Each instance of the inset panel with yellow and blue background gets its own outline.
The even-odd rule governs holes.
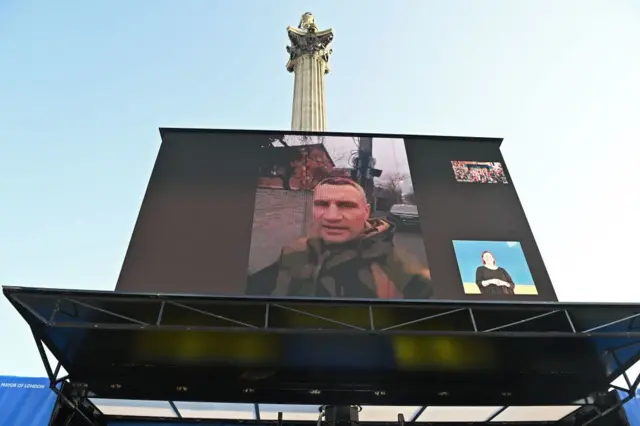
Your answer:
[[[453,244],[465,294],[505,295],[537,295],[538,292],[520,243],[516,241],[490,241],[454,240]]]

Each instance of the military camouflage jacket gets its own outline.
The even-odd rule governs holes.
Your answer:
[[[395,246],[393,240],[395,228],[393,224],[381,219],[371,219],[362,237],[355,241],[333,248],[324,244],[319,238],[305,238],[297,240],[282,250],[279,260],[270,267],[271,274],[257,273],[254,279],[254,290],[248,289],[248,293],[265,293],[255,290],[255,279],[276,280],[268,286],[271,290],[267,293],[277,296],[330,297],[385,298],[429,298],[433,294],[429,269],[423,265],[409,253]]]

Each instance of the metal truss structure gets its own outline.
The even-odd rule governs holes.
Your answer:
[[[148,353],[120,355],[114,351],[132,341],[154,341],[171,336],[197,335],[215,337],[231,335],[258,336],[266,346],[272,344],[274,336],[287,336],[338,339],[341,335],[353,340],[360,336],[379,343],[400,336],[415,344],[448,338],[453,346],[469,341],[490,345],[498,358],[503,351],[526,350],[535,352],[534,357],[544,356],[550,372],[544,379],[559,377],[551,386],[567,386],[565,391],[581,397],[566,401],[544,397],[544,391],[534,396],[504,390],[511,382],[529,380],[524,386],[534,388],[540,384],[532,376],[545,373],[531,367],[529,376],[515,376],[532,362],[529,358],[513,368],[500,382],[501,389],[488,387],[485,383],[475,383],[482,375],[467,373],[468,382],[452,386],[448,377],[458,377],[451,369],[437,376],[430,369],[431,388],[424,390],[408,384],[404,375],[395,383],[387,379],[402,374],[401,367],[380,382],[359,383],[358,393],[337,389],[334,382],[329,386],[312,375],[299,380],[294,390],[290,381],[272,382],[265,388],[258,382],[249,388],[246,381],[225,381],[222,370],[229,370],[229,360],[217,366],[222,386],[230,386],[218,394],[227,396],[226,402],[327,404],[367,404],[390,405],[419,405],[419,400],[431,406],[454,405],[480,389],[487,389],[471,405],[549,405],[575,404],[583,407],[571,415],[575,425],[586,426],[617,410],[635,395],[640,379],[628,377],[626,370],[640,358],[640,332],[635,323],[640,316],[640,305],[618,304],[614,305],[483,302],[437,302],[317,300],[171,295],[147,295],[5,287],[2,291],[30,325],[53,390],[62,402],[75,411],[90,425],[101,425],[101,413],[88,399],[92,397],[202,401],[201,396],[189,393],[197,388],[197,381],[180,383],[183,370],[186,376],[202,373],[171,351],[163,354],[175,368],[172,374],[162,374],[145,388],[142,370],[157,373],[167,369]],[[603,406],[601,402],[612,380],[622,375],[627,387],[612,386],[627,395],[615,404]],[[416,423],[425,406],[411,419],[398,418],[397,424]],[[574,356],[580,353],[598,361],[581,364]],[[54,368],[46,356],[45,345],[59,361]],[[416,357],[423,365],[409,372],[414,375],[428,367],[423,358]],[[557,347],[559,352],[549,354],[548,347]],[[70,373],[59,378],[61,367]],[[104,341],[107,334],[112,341],[108,346]],[[127,379],[138,384],[128,387]],[[546,344],[547,351],[535,349]],[[289,367],[280,363],[278,368],[285,370]],[[573,374],[564,373],[571,365]],[[172,402],[178,419],[180,413]],[[337,375],[344,374],[345,364]],[[64,382],[67,392],[60,390]]]
[[[595,305],[587,304],[480,302],[415,301],[279,299],[236,297],[130,294],[107,292],[77,291],[3,287],[3,291],[11,303],[26,310],[46,326],[62,328],[102,328],[124,330],[182,329],[212,331],[226,329],[266,330],[279,333],[295,331],[319,332],[344,330],[380,334],[401,333],[470,335],[475,333],[524,337],[528,336],[565,337],[571,335],[640,338],[640,329],[635,322],[640,316],[640,305],[620,304]],[[415,311],[415,319],[398,323],[379,318],[381,314],[392,311]],[[284,323],[278,320],[277,311],[286,311],[319,321],[310,323]],[[450,328],[434,325],[436,319],[457,314],[467,320]],[[134,317],[103,306],[116,304],[124,311],[140,308]],[[351,321],[336,319],[346,312],[356,314]],[[189,319],[189,323],[177,324],[176,317]],[[41,308],[50,311],[48,318],[42,315]],[[541,320],[555,315],[554,322]],[[181,312],[167,313],[167,307]],[[154,318],[139,318],[148,316],[151,311]],[[206,318],[217,320],[212,325]],[[250,320],[240,320],[236,317],[251,318]],[[313,312],[323,309],[323,315]],[[185,313],[197,313],[197,317]]]
[[[58,397],[59,402],[71,409],[73,414],[81,417],[87,426],[103,426],[108,418],[89,400],[89,395],[83,385],[78,386],[69,382],[69,375],[59,376],[61,366],[59,362],[53,369],[41,341],[36,338],[36,345],[50,380],[50,388]],[[640,383],[640,374],[633,382],[625,371],[623,376],[628,387],[612,386],[615,390],[622,392],[626,395],[623,399],[617,398],[616,402],[598,401],[598,397],[589,397],[577,402],[580,408],[554,423],[559,425],[588,426],[622,409],[624,405],[634,397]],[[254,403],[255,420],[242,420],[221,418],[213,420],[196,419],[198,424],[222,426],[237,425],[251,425],[255,426],[275,423],[279,426],[283,426],[283,413],[279,412],[276,422],[261,419],[260,404]],[[174,418],[160,417],[137,417],[117,416],[116,419],[141,422],[158,422],[167,423],[184,421],[182,414],[173,401],[167,401],[175,414]],[[384,421],[374,422],[366,422],[371,426],[383,426],[415,424],[428,406],[421,406],[409,420],[405,420],[404,413],[397,414],[397,422]],[[463,424],[469,426],[473,424],[482,425],[492,424],[499,425],[512,423],[503,423],[497,422],[493,420],[509,407],[505,405],[483,421]],[[309,426],[318,422],[306,421],[287,421],[287,426]],[[71,389],[69,397],[62,389],[62,385],[68,385]],[[320,406],[318,423],[323,416],[324,406]],[[538,425],[535,423],[521,423],[521,426]],[[326,421],[322,424],[335,426],[335,423]],[[616,358],[615,351],[610,351],[611,358]],[[455,426],[456,423],[448,422],[446,423]]]

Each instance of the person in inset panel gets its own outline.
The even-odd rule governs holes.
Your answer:
[[[351,179],[341,177],[324,179],[314,188],[312,213],[313,223],[307,237],[299,239],[284,247],[277,261],[248,277],[247,294],[283,296],[368,298],[430,298],[433,293],[429,269],[407,252],[394,245],[395,225],[383,219],[370,218],[370,208],[363,188]]]
[[[492,253],[488,251],[484,251],[481,255],[483,265],[478,267],[476,271],[476,282],[482,294],[502,294],[513,295],[515,286],[514,282],[508,272],[503,268],[497,266],[496,261]]]

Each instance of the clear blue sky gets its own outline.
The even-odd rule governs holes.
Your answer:
[[[491,241],[463,241],[459,240],[453,242],[454,247],[463,283],[475,283],[476,278],[476,270],[481,264],[481,254],[485,251],[489,251],[494,255],[497,265],[505,269],[510,275],[516,285],[533,285],[534,283],[526,260],[521,246],[519,242]]]
[[[159,145],[158,126],[275,129],[289,129],[293,80],[286,70],[286,25],[296,25],[302,12],[313,11],[320,28],[335,28],[331,73],[325,78],[329,130],[505,137],[503,152],[559,296],[565,300],[640,300],[640,287],[623,285],[628,275],[620,268],[609,269],[610,284],[605,295],[583,262],[598,252],[598,261],[619,266],[636,259],[638,180],[640,96],[640,3],[636,1],[572,0],[407,1],[342,0],[306,1],[204,0],[174,1],[0,0],[0,285],[95,289],[113,289]],[[23,323],[5,301],[0,299],[0,336],[13,342],[13,349],[0,355],[0,374],[42,374],[35,348]]]

